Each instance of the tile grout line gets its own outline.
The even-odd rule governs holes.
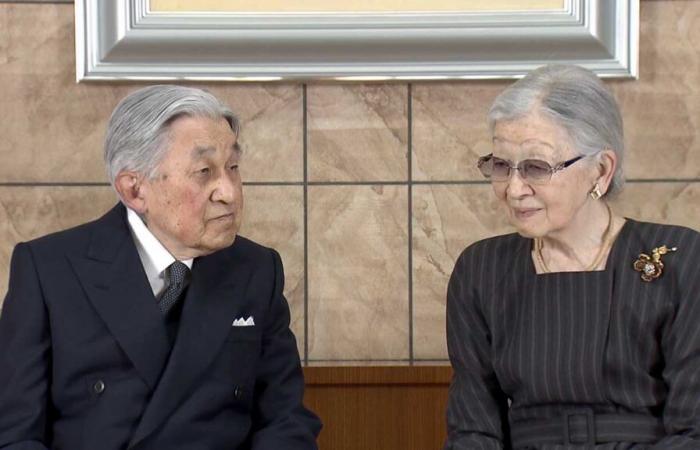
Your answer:
[[[304,275],[304,305],[303,309],[304,313],[304,347],[303,362],[306,367],[309,363],[309,343],[308,292],[309,288],[308,265],[308,174],[307,170],[308,146],[308,130],[307,107],[307,85],[305,82],[302,86],[302,110],[303,146],[303,243],[304,265],[303,269]]]
[[[288,186],[363,186],[386,185],[402,186],[431,185],[488,185],[489,181],[483,180],[414,180],[410,179],[406,181],[392,181],[386,180],[364,181],[287,181],[253,181],[243,182],[243,186],[267,186],[271,187]],[[108,187],[111,185],[106,182],[0,182],[0,187]],[[677,179],[627,179],[625,184],[675,183],[700,183],[700,178],[679,178]]]
[[[408,309],[409,331],[408,335],[409,353],[409,364],[413,366],[414,360],[414,350],[413,346],[414,336],[413,299],[413,266],[412,261],[413,253],[412,236],[413,238],[412,215],[412,190],[413,186],[412,181],[412,139],[413,135],[412,100],[412,83],[407,83],[407,159],[408,183],[407,187],[408,193],[408,290]]]

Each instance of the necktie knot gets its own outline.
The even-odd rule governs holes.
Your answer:
[[[186,281],[189,269],[185,264],[179,261],[175,261],[166,269],[167,271],[169,281],[167,287],[161,296],[158,305],[162,313],[165,314],[175,305],[186,287]]]
[[[189,271],[187,265],[179,261],[176,261],[168,267],[169,272],[170,284],[182,285],[186,278]]]

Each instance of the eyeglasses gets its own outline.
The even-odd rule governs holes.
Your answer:
[[[526,159],[519,162],[515,165],[510,161],[493,156],[493,153],[479,158],[477,166],[483,175],[493,181],[500,182],[509,180],[512,170],[518,170],[521,176],[525,181],[536,184],[548,183],[554,173],[562,170],[570,166],[584,157],[584,154],[558,164],[552,167],[548,162],[536,159]]]

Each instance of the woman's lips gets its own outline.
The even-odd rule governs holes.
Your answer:
[[[513,213],[516,218],[519,219],[527,219],[535,215],[540,211],[541,211],[541,208],[512,208]]]

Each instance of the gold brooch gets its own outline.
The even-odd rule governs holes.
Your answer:
[[[661,276],[663,272],[664,265],[660,258],[668,252],[674,252],[678,249],[676,247],[668,248],[666,245],[652,249],[652,257],[644,253],[641,253],[636,261],[635,261],[633,266],[635,270],[641,272],[641,276],[642,280],[649,282]]]

